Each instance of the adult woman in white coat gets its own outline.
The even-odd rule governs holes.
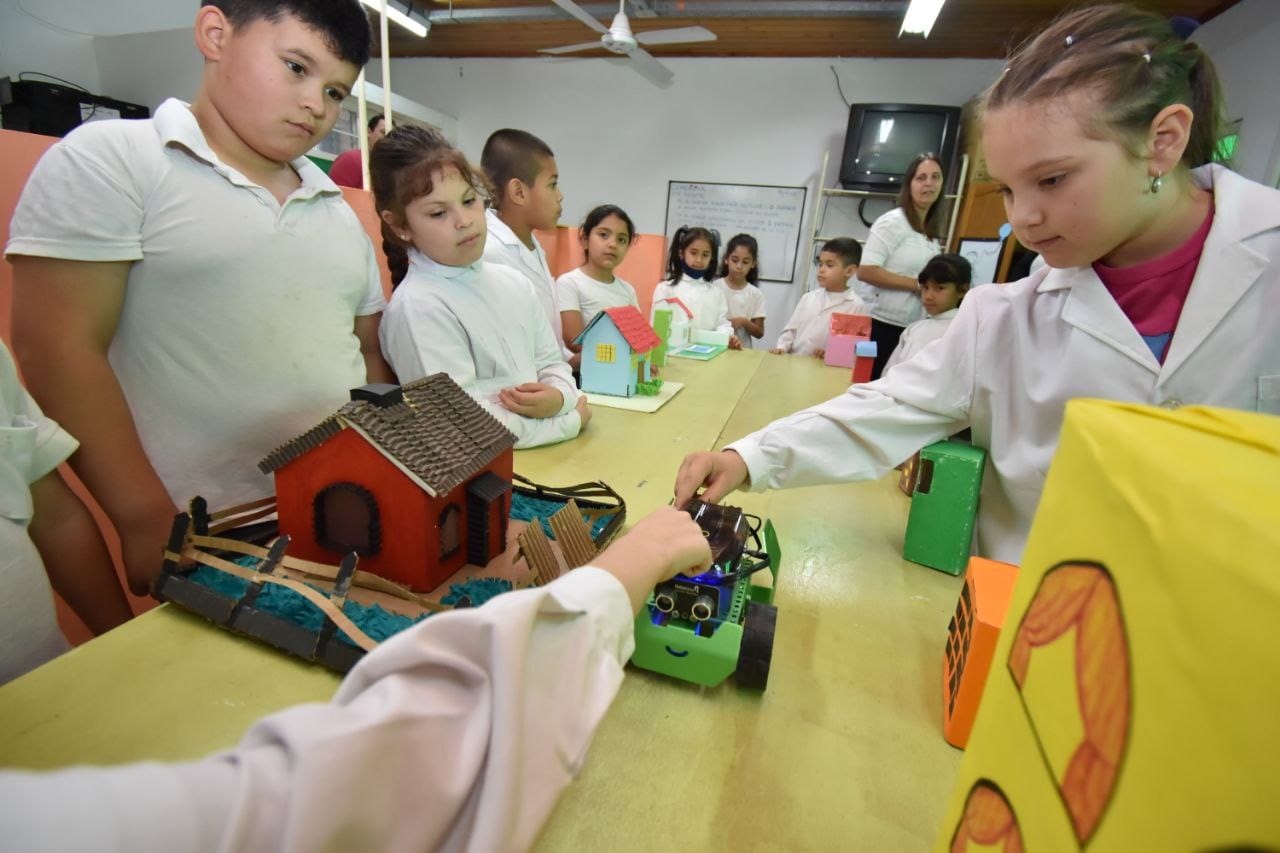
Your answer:
[[[924,317],[917,277],[929,260],[942,251],[941,238],[944,205],[939,204],[944,178],[942,167],[935,154],[923,153],[914,158],[906,170],[896,207],[876,219],[865,243],[858,279],[861,285],[854,289],[869,303],[872,320],[871,338],[877,343],[877,354],[872,372],[872,379],[879,378],[906,327]]]
[[[1212,164],[1219,101],[1213,68],[1198,46],[1178,40],[1164,19],[1126,6],[1104,6],[1070,12],[1017,53],[985,97],[983,140],[990,173],[1002,186],[1010,220],[1020,241],[1044,255],[1049,266],[1014,284],[972,290],[945,336],[877,382],[854,386],[844,395],[771,424],[723,451],[687,456],[675,482],[678,505],[705,486],[704,499],[715,501],[744,484],[759,489],[877,477],[927,443],[971,425],[974,443],[990,450],[978,524],[978,553],[1018,563],[1058,438],[1066,402],[1076,397],[1096,397],[1169,406],[1203,404],[1280,414],[1280,193]],[[1174,324],[1163,333],[1143,327],[1151,318],[1114,284],[1117,270],[1145,270],[1144,297],[1169,309]],[[1175,255],[1187,260],[1171,272],[1163,262]]]

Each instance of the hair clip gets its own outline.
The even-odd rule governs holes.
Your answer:
[[[1011,66],[1007,65],[1002,69],[1002,74],[1006,74],[1010,71],[1011,67]]]
[[[1151,55],[1149,52],[1145,52],[1141,55],[1146,63],[1150,64],[1151,60]]]
[[[1065,38],[1065,47],[1070,47],[1074,44],[1074,39],[1073,35],[1067,35]]]

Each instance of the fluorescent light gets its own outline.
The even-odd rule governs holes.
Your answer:
[[[878,144],[885,144],[888,140],[895,122],[893,118],[881,119],[878,132]]]
[[[939,14],[945,0],[911,0],[903,20],[899,35],[906,33],[919,34],[927,38]]]
[[[429,22],[425,25],[417,20],[402,12],[387,2],[386,7],[386,13],[389,19],[419,37],[426,37],[429,29]],[[361,0],[365,5],[381,14],[383,4],[377,0]]]

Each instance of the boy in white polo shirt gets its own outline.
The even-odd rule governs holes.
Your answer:
[[[563,195],[558,188],[558,168],[552,151],[541,139],[523,130],[501,128],[490,135],[482,151],[481,166],[493,186],[494,196],[486,217],[488,232],[483,258],[485,262],[507,266],[521,273],[531,283],[559,344],[563,358],[576,370],[581,356],[565,346],[562,320],[556,298],[554,282],[545,253],[533,233],[536,229],[551,230],[556,229],[562,209]]]
[[[177,507],[199,492],[216,508],[271,495],[272,483],[254,464],[274,447],[318,422],[344,401],[351,386],[392,379],[378,348],[378,325],[384,303],[372,245],[340,191],[303,155],[329,132],[368,52],[369,24],[357,0],[318,4],[297,0],[213,0],[197,12],[194,37],[205,61],[200,91],[191,106],[172,99],[159,106],[152,120],[99,122],[80,127],[44,155],[16,207],[6,254],[14,265],[14,345],[34,397],[82,443],[73,464],[120,532],[130,586],[141,593],[160,569],[159,551]]]

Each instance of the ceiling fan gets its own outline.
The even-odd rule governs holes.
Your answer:
[[[588,42],[539,50],[538,52],[552,55],[601,48],[626,57],[631,67],[655,85],[665,88],[673,81],[674,73],[639,45],[661,45],[712,41],[716,39],[715,34],[700,26],[653,30],[633,34],[625,10],[625,0],[619,0],[619,11],[608,28],[571,0],[552,0],[556,5],[603,35],[598,41]]]

